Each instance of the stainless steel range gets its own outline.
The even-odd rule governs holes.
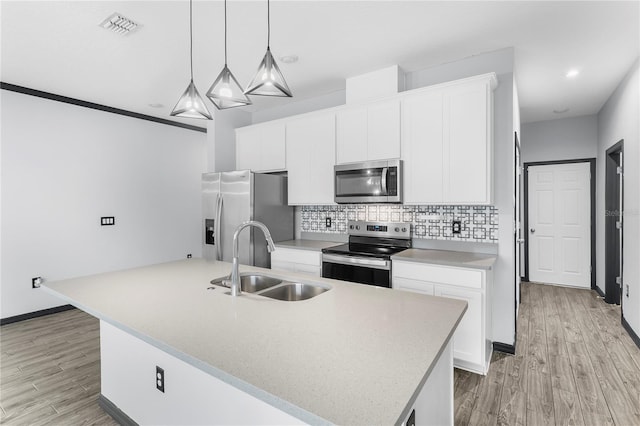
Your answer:
[[[410,223],[402,223],[370,222],[364,221],[348,221],[349,243],[328,248],[322,250],[322,277],[330,278],[383,287],[391,288],[391,256],[411,247]]]

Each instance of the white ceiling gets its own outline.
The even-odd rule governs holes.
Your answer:
[[[253,97],[254,105],[249,110],[263,109],[344,89],[345,78],[395,64],[409,72],[499,49],[514,47],[515,67],[523,123],[597,113],[640,53],[640,2],[589,1],[473,2],[399,1],[271,1],[271,48],[294,95],[293,99]],[[1,81],[167,119],[171,110],[189,81],[189,1],[1,1]],[[251,79],[266,49],[266,1],[228,0],[229,67],[243,86]],[[194,80],[203,96],[223,66],[223,1],[198,0],[194,1]],[[119,36],[97,26],[110,14],[116,11],[143,25],[129,36]],[[284,64],[277,58],[294,53],[300,58],[296,64]],[[569,81],[564,74],[573,67],[582,71],[578,77]],[[202,126],[201,120],[176,120]],[[565,114],[555,114],[554,109],[570,108]],[[165,105],[157,109],[148,105],[157,103]]]

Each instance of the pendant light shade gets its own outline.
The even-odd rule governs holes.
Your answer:
[[[265,55],[258,69],[257,73],[246,89],[245,93],[253,95],[292,97],[292,94],[283,76],[272,55],[269,46]]]
[[[203,99],[200,95],[192,79],[187,88],[178,101],[170,115],[179,117],[188,118],[209,119],[213,119],[207,108]]]
[[[269,96],[292,97],[292,94],[285,80],[270,51],[270,2],[267,0],[268,12],[268,36],[267,51],[258,69],[257,73],[245,90],[245,94]]]
[[[218,76],[209,89],[206,95],[219,110],[249,105],[253,102],[246,96],[241,87],[227,66],[227,2],[225,0],[224,5],[225,39],[224,37],[225,55],[225,64],[223,69]]]
[[[172,116],[187,118],[213,119],[197,89],[193,81],[193,63],[192,20],[192,0],[190,0],[190,68],[191,78],[189,84],[170,114]]]
[[[243,90],[227,66],[226,64],[214,82],[207,93],[207,97],[211,100],[218,109],[224,109],[248,105],[252,103],[250,99],[244,94]]]

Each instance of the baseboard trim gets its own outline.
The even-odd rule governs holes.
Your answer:
[[[0,325],[4,325],[18,322],[31,319],[40,317],[65,311],[73,309],[77,309],[71,305],[63,305],[61,306],[55,307],[28,313],[10,317],[0,319]]]
[[[138,424],[125,413],[121,410],[107,398],[101,393],[98,398],[98,403],[101,408],[108,414],[118,423],[122,426],[138,426]]]
[[[499,342],[493,342],[493,349],[496,351],[513,355],[515,355],[516,349],[515,344],[511,345]]]
[[[640,338],[631,327],[628,323],[624,317],[622,317],[622,325],[623,327],[628,333],[638,348],[640,348]]]
[[[605,297],[605,293],[596,285],[593,289],[594,290],[598,293],[599,296],[603,298]]]

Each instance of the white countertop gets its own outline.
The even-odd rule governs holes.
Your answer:
[[[322,249],[342,244],[344,243],[336,242],[315,240],[305,239],[298,239],[294,240],[289,240],[276,243],[275,244],[276,247],[289,248],[300,249],[304,250],[317,251],[321,251]]]
[[[122,271],[47,283],[42,288],[95,316],[308,423],[363,424],[394,424],[403,420],[466,309],[466,302],[303,275],[265,270],[269,275],[304,281],[317,281],[332,286],[331,290],[306,301],[284,302],[246,293],[233,299],[223,287],[207,290],[210,280],[227,275],[230,270],[230,263],[190,259]],[[241,271],[261,269],[241,266]]]
[[[440,265],[479,269],[491,269],[495,263],[498,256],[487,254],[427,249],[408,249],[392,256],[392,260],[407,261]]]

